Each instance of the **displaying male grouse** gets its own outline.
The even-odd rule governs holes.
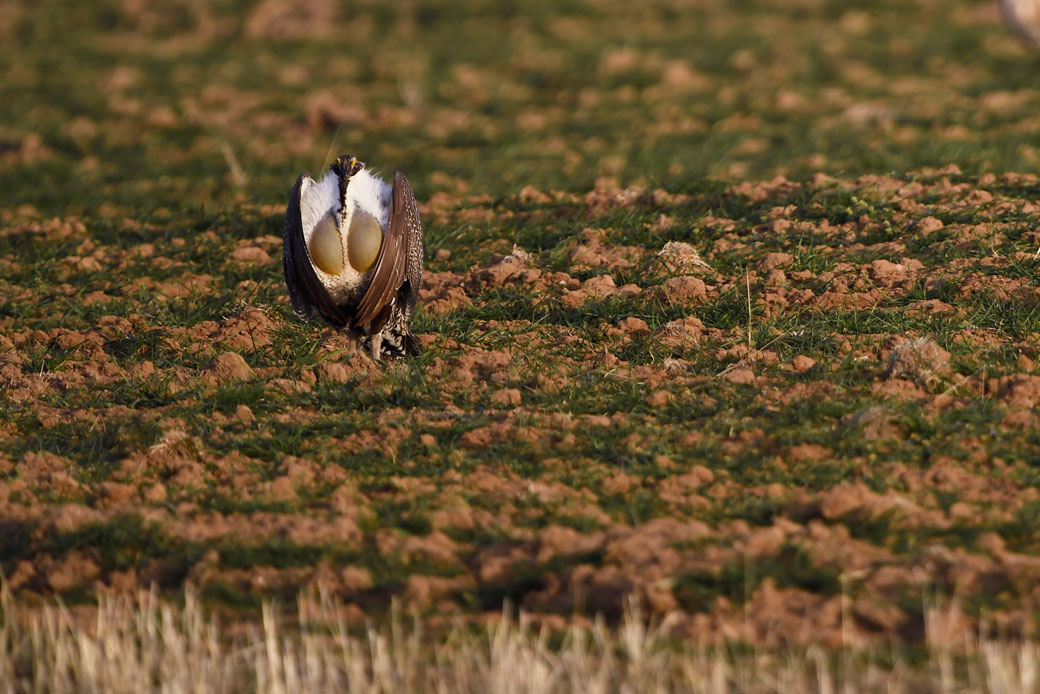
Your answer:
[[[288,203],[283,240],[283,267],[292,306],[301,320],[308,320],[315,310],[331,325],[346,330],[351,339],[351,353],[356,352],[358,341],[366,341],[373,359],[419,354],[420,344],[408,330],[408,321],[418,298],[423,262],[423,236],[414,194],[404,174],[397,170],[392,187],[370,172],[354,156],[343,155],[332,164],[329,173],[316,183],[307,173],[299,176]]]

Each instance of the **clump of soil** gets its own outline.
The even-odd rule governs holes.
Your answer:
[[[254,372],[241,355],[235,352],[224,352],[215,358],[212,368],[213,375],[217,383],[225,383],[237,380],[244,380],[250,378]]]
[[[938,382],[949,373],[950,354],[929,338],[923,337],[901,342],[892,348],[884,374],[885,378],[910,380],[924,387],[928,387]]]

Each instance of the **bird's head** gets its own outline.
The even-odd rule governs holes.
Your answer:
[[[346,154],[338,157],[334,163],[330,166],[330,170],[338,177],[342,180],[353,176],[365,167],[365,164],[352,155]]]

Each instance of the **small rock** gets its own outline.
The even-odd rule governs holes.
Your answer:
[[[886,379],[906,379],[925,386],[940,378],[947,369],[951,354],[926,337],[900,343],[892,349],[885,373]]]
[[[163,484],[156,482],[147,489],[144,493],[144,499],[153,503],[161,503],[166,501],[167,497],[167,489]]]
[[[634,317],[629,317],[620,321],[617,327],[625,334],[633,336],[642,336],[649,335],[650,331],[646,322],[641,319]]]
[[[340,572],[340,578],[345,589],[352,593],[366,590],[372,587],[374,583],[370,573],[367,569],[356,566],[347,566]]]
[[[1009,405],[1017,407],[1032,408],[1040,404],[1040,377],[1027,374],[1013,374],[998,380],[996,396]]]
[[[680,304],[707,297],[707,287],[703,280],[692,276],[680,276],[667,279],[662,285],[665,298],[670,304]]]
[[[816,365],[816,360],[803,355],[798,355],[792,360],[792,365],[795,370],[801,373],[808,371]]]
[[[906,278],[907,274],[907,266],[882,259],[878,259],[871,262],[867,270],[869,276],[877,283],[885,286],[889,286]]]
[[[587,296],[596,298],[609,296],[615,292],[616,286],[613,278],[609,275],[602,275],[588,279],[584,282],[582,286]]]
[[[550,201],[550,197],[533,186],[527,185],[521,189],[518,195],[519,201],[524,204],[543,204]]]
[[[78,551],[71,551],[66,557],[47,569],[46,578],[49,586],[56,592],[63,592],[81,585],[96,578],[100,573],[100,567],[94,560]]]
[[[942,221],[932,216],[929,216],[922,219],[918,222],[918,229],[922,234],[926,235],[942,229],[944,225]]]
[[[740,368],[734,369],[723,374],[723,378],[735,384],[752,384],[755,379],[755,375],[753,371],[749,369]]]
[[[757,268],[760,272],[765,273],[790,266],[794,262],[794,258],[790,253],[777,252],[767,254],[757,263]]]
[[[351,373],[343,363],[337,362],[323,362],[317,368],[317,373],[318,377],[323,383],[334,384],[341,384],[345,383],[350,379]]]
[[[259,247],[253,246],[247,246],[236,249],[232,252],[230,256],[233,260],[246,264],[264,265],[271,262],[271,257],[266,251]]]
[[[670,458],[662,454],[657,454],[654,458],[654,465],[666,469],[674,469],[676,466],[675,462]]]
[[[661,389],[662,390],[657,390],[650,394],[646,399],[648,405],[653,408],[657,408],[666,406],[672,400],[673,396],[669,391]]]
[[[627,299],[633,298],[642,293],[642,289],[636,284],[629,283],[618,288],[617,293],[620,297]]]
[[[603,480],[603,490],[610,494],[626,494],[634,487],[638,486],[639,482],[639,478],[622,472],[617,472]]]
[[[1037,417],[1032,411],[1025,409],[1017,409],[1010,412],[1003,418],[1001,424],[1005,429],[1016,430],[1032,430],[1036,428],[1040,422]]]
[[[521,394],[518,389],[510,388],[506,388],[495,391],[491,397],[491,402],[496,405],[503,407],[515,406],[520,404],[522,400]]]
[[[108,503],[115,504],[120,504],[129,501],[135,495],[135,489],[130,485],[111,481],[107,481],[101,484],[103,496]]]
[[[799,462],[808,462],[824,460],[832,456],[833,452],[828,448],[819,444],[813,443],[801,443],[787,448],[787,458],[792,461]]]
[[[252,370],[240,354],[233,352],[224,352],[215,359],[213,366],[213,371],[218,383],[225,383],[236,380],[242,380],[249,379],[253,374]]]
[[[16,591],[29,582],[36,574],[36,570],[31,561],[21,560],[15,564],[14,570],[7,574],[6,584],[10,590]]]
[[[235,416],[242,424],[249,425],[255,422],[255,417],[248,405],[241,404],[237,406]]]
[[[293,501],[297,496],[293,480],[287,475],[282,475],[277,477],[269,483],[269,491],[272,498],[277,501]]]
[[[907,617],[897,605],[885,604],[874,597],[869,598],[861,597],[855,601],[852,612],[857,622],[861,622],[870,629],[890,633],[898,631],[907,621]]]
[[[748,538],[745,550],[747,556],[757,559],[773,556],[779,554],[785,539],[785,534],[781,528],[773,526],[755,529]]]
[[[893,423],[891,414],[879,405],[858,411],[851,416],[848,421],[849,426],[859,430],[863,440],[877,440],[896,437],[899,432]]]
[[[565,308],[576,308],[585,302],[586,298],[586,292],[581,289],[569,291],[561,297],[561,302]]]

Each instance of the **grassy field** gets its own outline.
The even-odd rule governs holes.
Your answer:
[[[599,616],[617,625],[631,595],[650,619],[668,618],[669,638],[769,647],[900,644],[912,654],[926,642],[968,647],[981,632],[1016,638],[1036,633],[1040,573],[1040,288],[1035,277],[1040,241],[1040,57],[1012,38],[992,2],[790,0],[351,3],[43,2],[0,5],[0,566],[14,606],[95,605],[98,595],[156,586],[162,599],[181,603],[189,583],[206,609],[245,629],[269,597],[291,606],[300,590],[322,588],[345,624],[383,623],[394,601],[418,613],[433,633],[461,619],[478,623],[512,605],[555,634]],[[316,174],[345,151],[387,174],[405,170],[421,203],[427,246],[425,285],[414,327],[426,349],[422,358],[385,365],[347,357],[345,337],[294,318],[281,276],[281,229],[289,190],[300,171]],[[926,638],[929,604],[957,605]]]

